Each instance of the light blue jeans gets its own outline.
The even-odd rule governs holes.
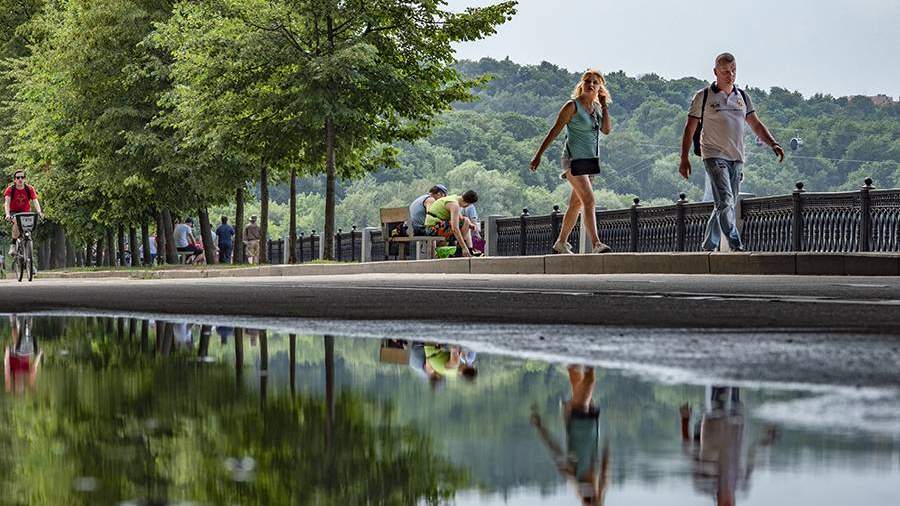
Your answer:
[[[719,246],[721,235],[725,235],[732,250],[743,250],[743,245],[736,226],[735,209],[736,200],[740,190],[740,183],[743,163],[739,161],[732,161],[716,158],[711,158],[704,161],[712,192],[714,207],[706,227],[702,248],[707,251],[716,250]]]

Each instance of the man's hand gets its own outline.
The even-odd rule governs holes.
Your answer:
[[[471,254],[467,246],[463,246],[462,249],[462,255],[463,257],[467,257],[471,256]]]
[[[531,161],[530,163],[530,167],[529,167],[532,172],[536,172],[541,162],[542,155],[541,154],[537,154]]]
[[[686,157],[682,158],[679,166],[679,172],[685,180],[689,179],[691,172],[691,167],[689,159]]]
[[[775,154],[778,158],[779,163],[782,163],[784,159],[785,155],[785,153],[783,149],[780,145],[780,144],[775,143],[772,147],[772,149]]]

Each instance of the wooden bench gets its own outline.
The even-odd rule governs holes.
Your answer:
[[[412,227],[408,225],[408,235],[391,237],[390,232],[399,224],[409,222],[409,211],[408,207],[400,207],[396,208],[380,208],[380,217],[384,247],[384,260],[388,260],[390,245],[394,244],[398,244],[398,259],[405,260],[407,253],[406,249],[408,244],[415,246],[415,257],[417,260],[422,258],[422,250],[420,246],[424,245],[428,247],[428,258],[432,258],[434,249],[438,245],[446,244],[446,240],[442,237],[436,236],[417,236],[413,235]]]

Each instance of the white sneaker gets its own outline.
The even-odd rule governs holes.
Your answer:
[[[604,243],[600,242],[598,242],[592,249],[592,253],[596,254],[599,253],[607,253],[611,251],[610,247]]]
[[[573,250],[568,242],[556,242],[552,247],[553,251],[560,254],[574,254]]]

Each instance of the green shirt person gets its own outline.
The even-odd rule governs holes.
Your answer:
[[[457,244],[461,249],[463,256],[478,256],[481,252],[472,252],[472,245],[471,232],[473,225],[470,220],[462,215],[461,210],[478,202],[478,195],[474,190],[469,190],[460,195],[449,195],[435,201],[428,207],[425,223],[425,235],[443,237],[448,240],[455,239]]]

